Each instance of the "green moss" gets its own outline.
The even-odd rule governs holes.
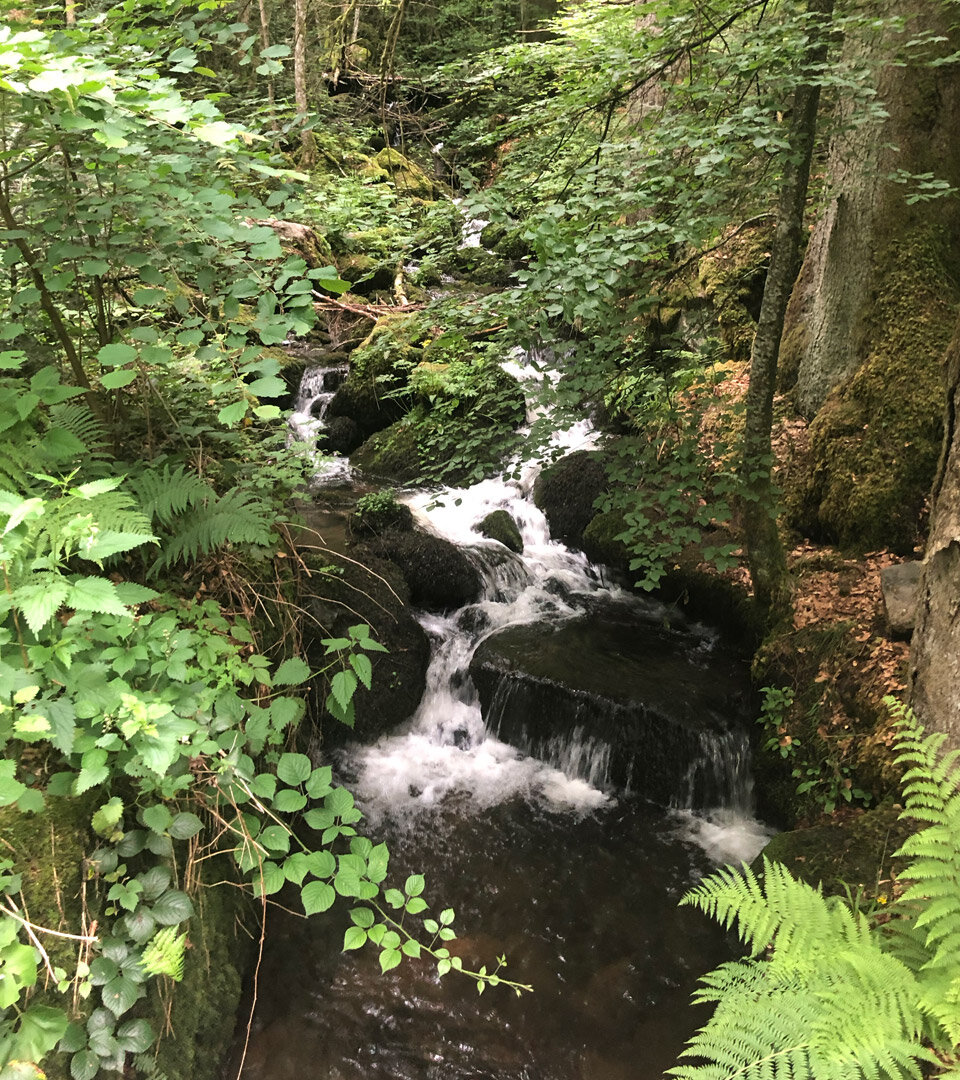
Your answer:
[[[410,413],[409,417],[373,434],[351,456],[351,464],[367,476],[403,483],[414,481],[422,471],[415,413]]]
[[[505,510],[498,510],[492,512],[484,517],[477,527],[478,531],[484,536],[496,540],[515,553],[523,553],[523,540],[515,519]]]
[[[699,267],[699,282],[702,294],[711,300],[722,339],[732,360],[747,360],[750,356],[769,259],[770,227],[759,226],[744,231],[701,260]]]
[[[626,523],[623,512],[619,510],[612,510],[597,514],[589,522],[583,532],[582,545],[584,551],[592,561],[616,568],[626,572],[629,568],[631,554],[625,543],[615,537],[626,529]]]
[[[385,148],[375,157],[376,165],[389,174],[394,185],[400,194],[430,200],[438,198],[443,194],[443,186],[435,182],[417,165],[393,148]]]
[[[815,886],[821,883],[826,894],[845,895],[848,889],[855,894],[859,891],[868,899],[891,896],[891,879],[898,869],[898,861],[891,858],[914,829],[899,819],[901,809],[890,801],[873,810],[839,823],[780,833],[772,839],[763,852],[768,859],[782,863],[796,876]]]
[[[796,470],[785,495],[790,523],[810,535],[822,536],[850,549],[865,550],[886,545],[901,553],[911,552],[917,540],[921,515],[932,483],[942,440],[943,386],[942,359],[954,321],[958,291],[943,263],[944,238],[936,228],[917,230],[909,240],[894,240],[879,257],[877,277],[881,284],[869,324],[878,331],[867,357],[854,376],[832,392],[810,427],[810,449],[806,468]]]
[[[251,938],[238,927],[244,911],[244,893],[226,884],[209,887],[202,885],[193,893],[197,915],[190,920],[184,979],[174,986],[169,1014],[169,1027],[164,1023],[167,1007],[158,990],[159,980],[152,980],[149,1000],[150,1018],[156,1030],[166,1032],[159,1045],[156,1064],[169,1080],[216,1080],[221,1074],[221,1066],[234,1034],[237,1011],[240,1003],[244,970],[251,954]],[[226,860],[217,859],[205,865],[204,877],[208,880],[230,879],[231,869]]]

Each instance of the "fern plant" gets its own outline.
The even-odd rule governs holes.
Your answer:
[[[270,542],[277,509],[272,501],[262,499],[254,492],[233,486],[220,496],[207,481],[181,464],[173,468],[166,464],[145,469],[131,479],[131,485],[138,497],[143,511],[155,524],[161,533],[161,551],[152,568],[153,574],[178,563],[187,563],[201,555],[207,555],[228,543],[267,546]]]
[[[694,1000],[715,1005],[711,1019],[690,1041],[672,1075],[682,1080],[845,1080],[916,1077],[934,1072],[960,1078],[960,750],[942,754],[944,735],[926,735],[911,710],[889,698],[899,730],[898,761],[906,766],[903,815],[924,825],[896,854],[912,859],[902,874],[909,884],[880,925],[845,901],[795,879],[785,867],[764,859],[759,876],[749,867],[721,869],[685,896],[681,903],[697,907],[728,928],[735,927],[748,953],[743,959],[722,965],[703,979]]]

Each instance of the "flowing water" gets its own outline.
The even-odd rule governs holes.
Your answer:
[[[751,859],[767,836],[752,815],[742,696],[746,674],[713,631],[610,583],[585,557],[550,539],[545,520],[529,498],[538,467],[516,464],[515,479],[488,480],[469,488],[408,498],[423,526],[462,545],[481,571],[484,587],[480,601],[456,612],[421,616],[434,647],[423,701],[404,729],[372,746],[349,748],[337,765],[367,814],[367,833],[390,844],[394,881],[415,870],[427,874],[427,900],[457,910],[458,950],[469,966],[508,956],[507,974],[536,988],[519,998],[500,987],[478,997],[473,984],[452,974],[439,981],[428,965],[410,961],[382,977],[373,950],[340,954],[346,914],[308,922],[272,911],[243,1075],[250,1080],[582,1080],[653,1080],[669,1067],[701,1017],[688,1004],[696,978],[729,954],[723,936],[697,913],[676,907],[681,894],[717,862]],[[507,509],[521,529],[524,551],[519,557],[476,532],[480,520],[493,509]],[[487,653],[506,644],[526,654],[525,664],[495,676],[482,694],[470,674]],[[589,445],[593,433],[585,422],[555,436],[563,449]]]

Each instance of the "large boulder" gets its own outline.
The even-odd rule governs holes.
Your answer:
[[[731,730],[730,718],[742,715],[751,694],[746,672],[736,659],[719,649],[703,650],[703,636],[679,619],[666,626],[666,609],[639,603],[554,625],[539,623],[507,628],[488,637],[476,651],[470,669],[487,722],[500,738],[538,757],[574,770],[595,784],[630,789],[664,805],[707,806],[728,803],[736,798],[736,761],[744,739]]]
[[[335,744],[351,738],[370,743],[412,715],[423,694],[430,651],[428,637],[409,609],[410,592],[398,567],[393,563],[367,555],[362,563],[357,559],[326,552],[322,557],[303,553],[311,574],[298,601],[309,616],[302,623],[305,657],[314,669],[328,669],[328,677],[334,674],[322,640],[346,636],[349,626],[366,621],[378,641],[388,649],[386,653],[372,652],[372,689],[359,688],[354,698],[355,726],[352,732],[325,713],[324,702],[328,691],[326,680],[317,680],[310,713],[321,722],[325,741]]]
[[[864,894],[869,900],[879,896],[892,900],[892,882],[905,863],[903,859],[893,859],[894,854],[915,829],[911,823],[901,819],[901,809],[890,800],[865,813],[841,821],[808,828],[782,832],[773,837],[762,853],[768,860],[782,863],[797,877],[831,895],[849,896],[850,892]],[[760,869],[761,859],[758,855],[754,869]]]
[[[608,483],[602,455],[595,451],[576,451],[545,468],[537,478],[534,488],[534,503],[546,516],[552,537],[573,546],[581,547],[584,530],[595,514],[595,503],[606,488]]]
[[[408,588],[411,602],[416,606],[432,610],[452,610],[474,602],[480,595],[482,584],[479,572],[459,547],[449,541],[428,533],[417,531],[407,532],[391,531],[366,542],[365,548],[378,557],[391,560],[400,570]]]
[[[377,431],[362,443],[351,455],[351,464],[367,478],[396,483],[410,483],[418,478],[422,471],[416,424],[409,420],[401,420],[382,430]]]

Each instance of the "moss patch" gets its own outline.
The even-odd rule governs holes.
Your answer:
[[[958,294],[943,262],[944,239],[938,229],[918,230],[909,240],[896,240],[880,255],[876,279],[881,282],[870,324],[880,329],[866,359],[853,377],[832,392],[809,428],[810,446],[806,468],[797,470],[785,494],[790,523],[808,535],[831,540],[848,549],[863,550],[886,546],[904,554],[913,551],[939,455],[942,436],[943,390],[942,358],[954,323]]]
[[[245,904],[243,893],[227,885],[207,887],[202,884],[193,893],[197,915],[190,921],[184,978],[174,989],[169,1010],[169,1025],[159,1047],[156,1064],[169,1080],[216,1080],[221,1074],[221,1066],[234,1034],[237,1010],[240,1004],[244,971],[250,957],[252,940],[238,928]],[[162,1021],[168,1010],[157,989],[157,980],[151,980],[150,1004],[152,1011],[152,1022],[157,1030],[165,1030]],[[207,864],[204,876],[211,881],[230,877],[231,869],[226,859],[219,859]]]
[[[915,829],[910,823],[899,821],[901,808],[888,801],[873,810],[838,823],[781,833],[773,838],[762,853],[769,859],[782,863],[797,877],[815,886],[821,884],[828,895],[846,895],[847,889],[855,894],[859,889],[866,898],[892,897],[891,883],[900,866],[900,860],[893,860],[892,855]]]
[[[756,328],[769,259],[770,227],[759,226],[744,231],[731,239],[718,250],[704,257],[699,264],[699,283],[702,294],[711,300],[722,340],[727,348],[729,358],[735,360],[749,359]]]
[[[402,420],[383,430],[377,432],[365,441],[351,456],[351,464],[366,476],[399,483],[407,483],[416,479],[422,471],[419,443],[413,414],[409,414],[412,419]]]

